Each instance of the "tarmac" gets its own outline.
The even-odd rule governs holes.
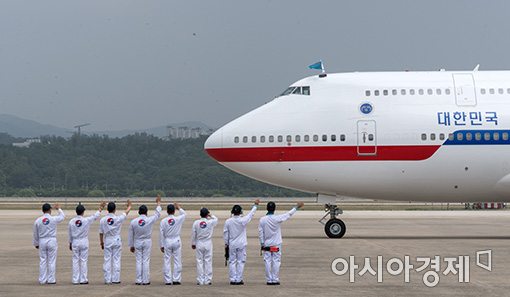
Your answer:
[[[66,210],[66,220],[58,226],[57,284],[52,286],[38,284],[38,251],[31,245],[33,220],[41,214],[35,210],[0,210],[0,296],[160,296],[164,295],[191,296],[203,295],[216,296],[259,296],[263,295],[282,296],[444,296],[510,296],[510,250],[510,211],[502,210],[472,211],[346,211],[341,217],[347,225],[347,235],[341,239],[330,239],[325,236],[323,226],[317,222],[324,214],[320,211],[300,211],[282,226],[284,240],[280,286],[267,286],[264,277],[264,266],[259,250],[257,227],[259,218],[266,213],[260,209],[248,227],[248,257],[245,270],[245,286],[230,286],[224,260],[222,232],[223,224],[228,215],[227,211],[217,211],[220,222],[214,233],[213,282],[211,286],[196,286],[194,252],[190,247],[190,231],[193,220],[197,218],[199,212],[190,210],[182,231],[183,253],[183,282],[181,286],[165,286],[162,277],[162,256],[158,244],[158,226],[154,225],[150,286],[134,286],[134,256],[127,247],[127,237],[128,221],[123,225],[122,285],[103,285],[102,252],[99,246],[98,231],[98,221],[92,225],[90,236],[89,285],[71,285],[71,252],[68,248],[67,233],[67,223],[74,213]],[[469,282],[459,282],[459,273],[443,275],[447,266],[446,257],[469,256]],[[416,257],[432,258],[440,256],[439,281],[435,286],[428,287],[423,280],[424,273],[431,270],[430,265],[420,273],[415,270],[423,264]],[[354,282],[349,282],[349,271],[337,276],[332,270],[332,262],[339,257],[349,261],[349,256],[354,256],[355,264],[360,266],[355,272]],[[394,275],[388,273],[387,263],[393,259],[404,261],[407,255],[414,267],[409,274],[409,282],[405,282],[404,272]],[[491,271],[476,264],[477,251],[491,251]],[[365,266],[365,257],[370,258],[372,269],[382,273],[382,282],[378,282],[377,277],[367,273],[360,277],[359,273]],[[488,257],[481,256],[480,264],[488,265]],[[378,256],[382,256],[382,268],[378,269]],[[399,263],[391,265],[390,270],[396,271]],[[338,264],[335,269],[343,271],[343,264]],[[134,218],[137,212],[133,211],[128,218]]]

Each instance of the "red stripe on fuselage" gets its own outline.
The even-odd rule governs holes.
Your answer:
[[[428,159],[440,148],[440,145],[430,145],[414,146],[411,145],[407,146],[377,146],[377,152],[373,155],[358,155],[358,146],[318,146],[296,147],[260,147],[238,148],[212,148],[206,149],[207,153],[213,158],[219,162],[284,162],[329,161],[368,161],[372,160],[389,161],[416,161]]]

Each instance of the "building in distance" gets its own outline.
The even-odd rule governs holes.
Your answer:
[[[31,144],[35,143],[39,143],[41,142],[40,138],[29,138],[24,141],[25,142],[12,143],[13,146],[17,147],[26,148],[30,147]]]
[[[202,128],[196,127],[181,126],[177,127],[173,126],[167,126],[167,138],[170,139],[195,139],[201,137],[199,136],[209,135],[213,133],[213,129],[208,129],[206,130]]]

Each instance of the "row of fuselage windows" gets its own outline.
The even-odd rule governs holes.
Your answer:
[[[368,97],[373,96],[387,96],[391,95],[395,96],[399,94],[402,95],[426,95],[424,94],[431,95],[443,95],[441,94],[450,95],[452,91],[448,88],[444,89],[439,88],[435,89],[414,89],[395,89],[387,90],[389,89],[379,90],[366,90],[364,95]],[[498,94],[502,95],[506,93],[506,94],[510,94],[510,88],[480,88],[479,91],[481,95],[489,94],[493,95]]]
[[[432,95],[436,94],[437,95],[443,95],[441,94],[450,95],[452,91],[448,88],[444,89],[439,88],[435,89],[414,89],[410,88],[412,89],[395,89],[387,90],[389,89],[381,90],[366,90],[365,92],[365,96],[369,97],[373,95],[374,96],[389,96],[390,94],[395,96],[399,94],[400,92],[400,95],[426,95],[424,94]]]
[[[295,142],[295,143],[306,142],[327,142],[329,141],[334,142],[339,141],[343,142],[346,141],[346,134],[335,135],[337,134],[324,134],[322,135],[287,135],[285,136],[281,135],[273,136],[275,135],[265,136],[252,136],[250,137],[246,136],[240,137],[238,136],[234,137],[234,143],[266,143],[266,141],[270,143],[283,143],[284,141],[288,143]],[[372,134],[372,138],[374,137]]]
[[[486,89],[481,87],[480,92],[483,95],[487,94],[491,94],[492,95],[497,93],[498,94],[505,94],[505,92],[508,94],[510,94],[510,88],[507,88],[506,90],[503,88],[490,88]]]
[[[246,136],[240,137],[238,136],[234,137],[234,143],[267,143],[265,142],[274,143],[274,142],[281,143],[285,142],[289,143],[293,142],[297,143],[304,142],[327,142],[329,141],[334,142],[338,141],[345,142],[346,138],[345,134],[336,135],[336,134],[324,135],[303,135],[305,136],[297,135],[286,135],[285,137],[282,135],[275,136],[271,135],[267,137],[265,136],[252,136],[250,137]],[[509,132],[459,132],[455,134],[435,133],[426,134],[428,133],[421,133],[421,141],[434,141],[439,140],[444,141],[448,134],[448,140],[453,141],[453,140],[464,141],[462,140],[471,141],[473,140],[478,141],[492,141],[490,140],[498,141],[500,140],[509,141]],[[373,141],[375,137],[374,134],[368,134],[368,140]]]
[[[453,141],[455,140],[460,141],[482,141],[482,140],[486,141],[490,141],[492,140],[497,141],[501,140],[508,141],[509,139],[509,132],[499,132],[495,131],[493,132],[458,132],[455,134],[452,133],[448,134],[448,140]],[[434,141],[437,139],[441,140],[445,140],[445,134],[443,133],[438,134],[432,133],[428,134],[424,132],[421,136],[421,141],[428,141],[426,140]]]

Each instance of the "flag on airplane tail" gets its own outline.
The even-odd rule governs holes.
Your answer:
[[[324,71],[324,69],[322,61],[318,61],[320,62],[317,62],[308,66],[311,69],[315,69]]]

